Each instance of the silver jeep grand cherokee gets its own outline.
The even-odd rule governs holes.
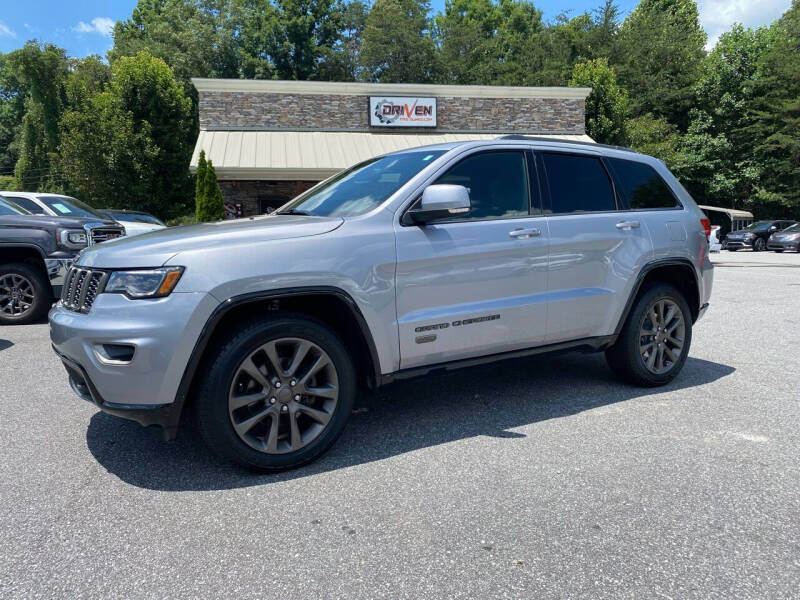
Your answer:
[[[615,374],[642,387],[666,384],[680,372],[690,347],[693,324],[707,308],[713,273],[708,257],[709,223],[686,191],[660,161],[622,148],[519,137],[490,141],[435,145],[393,153],[363,162],[317,185],[269,216],[168,229],[83,250],[50,317],[52,343],[67,369],[74,392],[109,413],[162,428],[167,440],[175,436],[182,409],[192,406],[203,438],[218,454],[255,470],[269,471],[292,468],[313,460],[331,446],[344,427],[359,391],[406,377],[498,359],[563,350],[604,351]]]

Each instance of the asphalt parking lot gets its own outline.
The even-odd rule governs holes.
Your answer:
[[[718,253],[712,309],[697,325],[689,360],[679,378],[667,388],[643,390],[615,382],[600,355],[528,359],[397,384],[361,401],[343,437],[329,454],[310,467],[276,476],[255,476],[214,460],[191,429],[171,444],[133,423],[103,415],[69,391],[65,372],[50,349],[46,324],[0,328],[0,598],[544,598],[691,598],[790,598],[800,594],[800,254]]]

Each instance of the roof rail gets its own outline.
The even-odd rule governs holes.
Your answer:
[[[600,143],[572,140],[559,139],[543,137],[529,136],[518,134],[501,135],[495,139],[503,140],[535,141],[562,144],[573,144],[604,148],[632,152],[637,152],[631,148],[622,146],[600,144]]]

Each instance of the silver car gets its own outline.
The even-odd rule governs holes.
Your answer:
[[[174,438],[182,410],[192,408],[205,441],[220,455],[253,469],[271,471],[297,467],[323,454],[341,433],[359,391],[403,378],[505,358],[568,350],[605,351],[610,367],[624,380],[643,386],[663,385],[677,376],[687,357],[694,323],[708,307],[713,272],[708,257],[709,222],[661,161],[621,148],[513,136],[490,141],[434,145],[389,154],[363,162],[317,185],[271,215],[163,230],[90,248],[81,253],[65,284],[62,299],[50,313],[51,338],[77,394],[109,413],[162,428],[166,439]]]

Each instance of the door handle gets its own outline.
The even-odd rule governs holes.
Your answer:
[[[621,221],[616,224],[616,228],[621,230],[625,230],[636,229],[640,227],[640,221]]]
[[[541,236],[541,230],[537,228],[523,229],[525,228],[519,228],[509,232],[509,236],[513,238],[521,239],[525,239],[533,237]]]

